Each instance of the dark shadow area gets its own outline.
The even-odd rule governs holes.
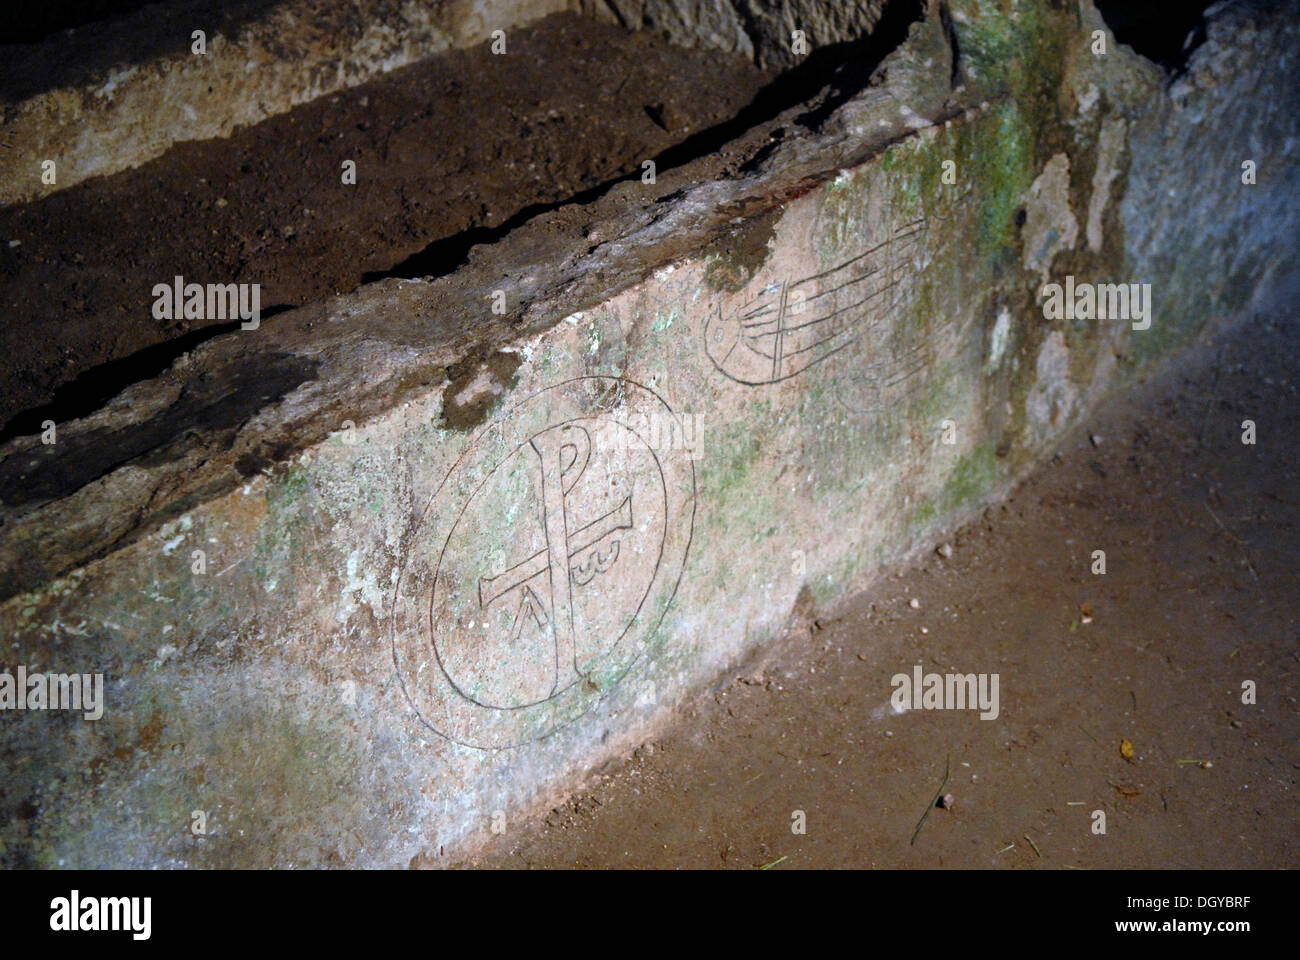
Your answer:
[[[45,420],[53,421],[58,424],[88,416],[133,384],[159,376],[183,355],[212,339],[239,330],[242,321],[237,320],[205,327],[138,351],[132,355],[99,365],[83,373],[57,389],[50,403],[18,413],[0,431],[0,445],[16,437],[40,434]],[[262,322],[280,313],[293,309],[295,305],[278,305],[261,310],[259,315]]]
[[[193,31],[203,30],[209,43],[217,33],[234,40],[243,26],[283,0],[174,0],[154,4],[143,0],[55,0],[49,3],[18,1],[0,5],[0,100],[18,101],[58,87],[89,82],[117,65],[142,63],[191,49]]]
[[[20,454],[12,454],[0,462],[0,489],[5,505],[18,506],[65,497],[127,463],[137,461],[143,468],[169,462],[183,455],[187,436],[197,434],[206,441],[229,443],[239,426],[256,412],[317,376],[318,362],[287,354],[260,355],[256,364],[244,364],[232,371],[201,376],[184,388],[175,403],[144,421],[123,427],[98,429]]]
[[[55,33],[121,17],[150,5],[151,0],[49,0],[42,3],[18,3],[0,13],[0,44],[36,43]]]
[[[1192,51],[1203,42],[1205,35],[1203,14],[1213,0],[1097,0],[1098,10],[1118,41],[1127,45],[1173,74],[1182,72]]]

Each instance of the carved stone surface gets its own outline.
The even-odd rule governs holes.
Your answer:
[[[225,336],[59,433],[83,458],[70,485],[41,476],[38,443],[19,439],[0,449],[0,471],[21,495],[0,496],[0,626],[12,658],[33,668],[105,673],[106,713],[94,723],[46,712],[3,716],[0,863],[77,866],[395,866],[484,842],[494,810],[520,817],[608,756],[643,739],[729,664],[776,637],[800,594],[827,605],[1006,489],[1128,371],[1261,301],[1294,293],[1297,276],[1284,244],[1300,223],[1295,183],[1300,116],[1289,67],[1295,23],[1252,4],[1228,4],[1172,91],[1154,66],[1116,46],[1103,61],[1089,51],[1095,10],[952,0],[948,32],[936,6],[875,78],[817,113],[803,104],[743,135],[728,151],[527,224],[437,282],[389,280],[267,320],[256,337]],[[1153,323],[1048,320],[1038,298],[1044,269],[1050,279],[1153,284]],[[223,389],[249,370],[268,370],[274,389],[246,405]],[[1242,186],[1238,151],[1259,140],[1260,183]],[[512,309],[506,318],[487,313],[483,292],[502,288]],[[208,811],[208,835],[189,835],[192,811]],[[213,401],[212,417],[194,414],[195,396]],[[1206,137],[1211,121],[1237,135]]]

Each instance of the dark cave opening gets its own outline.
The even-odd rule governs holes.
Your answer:
[[[1204,13],[1213,0],[1096,0],[1097,8],[1117,40],[1174,74],[1182,73],[1192,52],[1205,38]]]

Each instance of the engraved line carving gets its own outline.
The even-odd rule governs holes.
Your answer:
[[[771,284],[729,317],[711,316],[704,330],[706,351],[715,367],[730,380],[747,385],[763,385],[783,381],[838,353],[897,307],[900,292],[912,278],[914,255],[923,242],[928,222],[923,218],[896,227],[888,238],[843,263],[807,277]]]
[[[494,601],[519,588],[524,588],[511,638],[518,639],[525,613],[531,615],[540,627],[549,627],[556,657],[556,680],[552,693],[582,676],[577,662],[571,584],[586,586],[597,574],[607,572],[618,557],[619,541],[613,540],[608,554],[600,554],[599,543],[617,531],[632,529],[633,519],[630,494],[614,509],[571,532],[566,497],[585,471],[591,454],[591,435],[581,426],[568,425],[543,431],[529,440],[527,446],[536,454],[543,498],[542,510],[546,547],[502,573],[479,578],[479,605],[484,611]],[[543,587],[547,600],[539,600],[531,582],[547,574]],[[574,559],[591,550],[585,561]]]
[[[446,739],[476,749],[503,749],[542,739],[575,721],[608,694],[649,648],[680,586],[694,530],[696,472],[687,450],[659,449],[632,422],[665,417],[681,430],[676,414],[655,390],[623,378],[588,376],[564,381],[529,394],[476,436],[450,468],[412,529],[394,590],[392,626],[394,663],[404,692],[422,723]],[[515,435],[508,428],[514,423],[529,425]],[[514,518],[502,528],[502,510]]]

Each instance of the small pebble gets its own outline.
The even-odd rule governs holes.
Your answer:
[[[920,600],[914,597],[909,600],[909,606],[913,609],[920,609]]]
[[[943,543],[936,550],[937,554],[946,559],[951,557],[953,554],[953,546],[949,543]]]

